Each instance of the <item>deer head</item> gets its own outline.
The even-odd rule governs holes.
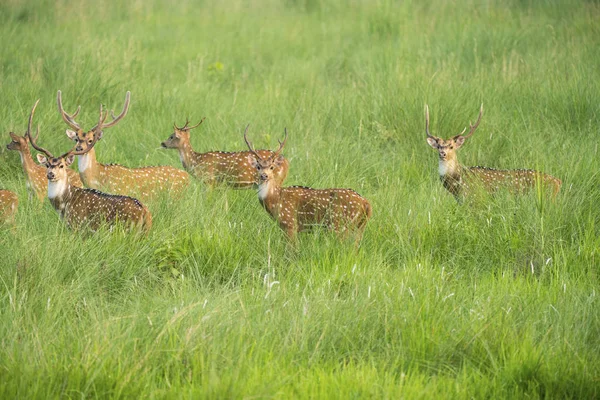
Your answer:
[[[59,89],[57,96],[58,109],[64,121],[71,129],[66,129],[66,135],[72,140],[76,141],[75,151],[84,153],[90,150],[96,142],[102,138],[103,130],[114,126],[127,115],[130,102],[130,93],[128,90],[126,93],[125,101],[122,112],[116,117],[111,109],[112,122],[104,123],[108,115],[108,110],[105,116],[100,120],[98,124],[88,131],[84,131],[78,123],[74,119],[78,114],[81,108],[80,105],[77,109],[76,112],[71,115],[66,112],[65,111],[62,104],[62,95]]]
[[[469,123],[470,129],[468,134],[464,135],[466,128],[459,134],[449,139],[444,139],[431,135],[429,129],[429,110],[427,105],[425,106],[427,142],[431,147],[438,151],[440,161],[450,161],[456,159],[456,152],[465,142],[468,138],[472,136],[478,127],[482,117],[483,109],[483,105],[482,103],[478,118],[474,126]]]
[[[46,149],[37,145],[37,134],[35,140],[31,135],[31,126],[35,110],[39,101],[39,99],[33,107],[30,116],[28,129],[26,136],[29,140],[34,148],[42,153],[37,155],[37,159],[39,163],[47,168],[47,177],[50,182],[62,182],[66,184],[68,181],[67,168],[73,163],[75,155],[82,155],[91,150],[96,142],[99,138],[99,135],[95,135],[85,150],[77,150],[78,145],[62,155],[58,157],[56,157]],[[97,126],[102,127],[108,113],[104,114],[102,107],[100,105],[100,114],[99,121]]]
[[[205,119],[206,118],[202,118],[200,122],[193,126],[189,126],[189,121],[188,119],[183,127],[179,127],[174,123],[173,125],[174,131],[167,140],[161,143],[161,146],[165,148],[174,148],[179,149],[190,143],[190,131],[195,128],[202,124]]]
[[[279,148],[269,157],[263,158],[256,152],[252,144],[247,137],[247,133],[249,126],[248,124],[244,133],[244,139],[251,153],[248,156],[248,161],[257,169],[258,175],[258,181],[259,185],[267,183],[273,179],[276,169],[282,166],[284,159],[280,154],[284,147],[287,139],[287,129],[284,129],[285,136],[283,142],[278,140],[279,144]]]

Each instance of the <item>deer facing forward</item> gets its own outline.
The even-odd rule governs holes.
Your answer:
[[[103,130],[115,126],[127,114],[130,102],[130,92],[127,92],[124,106],[122,112],[117,116],[112,115],[113,120],[105,124],[101,127],[97,125],[86,133],[74,119],[78,111],[73,116],[65,112],[62,105],[61,92],[58,90],[57,99],[59,111],[65,123],[75,130],[67,130],[66,133],[68,137],[76,142],[76,151],[81,153],[78,162],[80,177],[84,184],[88,187],[105,191],[111,193],[125,195],[134,195],[145,201],[153,198],[162,193],[168,192],[177,194],[187,187],[189,183],[189,176],[186,172],[171,166],[156,166],[136,168],[130,168],[115,164],[102,164],[97,161],[94,146],[97,140],[101,139],[103,135]]]
[[[459,201],[474,190],[480,188],[487,192],[492,193],[502,188],[506,188],[515,193],[523,193],[539,185],[551,189],[555,196],[559,191],[562,183],[559,179],[547,174],[533,170],[526,169],[508,170],[501,170],[478,166],[472,167],[467,167],[460,165],[457,159],[457,150],[462,147],[466,140],[472,136],[480,124],[483,112],[483,105],[481,106],[478,118],[474,125],[469,124],[470,128],[468,135],[464,135],[465,130],[450,139],[444,139],[431,135],[429,129],[429,110],[427,105],[425,106],[427,143],[433,148],[438,151],[439,159],[438,171],[444,187]]]
[[[39,101],[35,103],[30,114],[28,126],[26,134],[23,137],[10,131],[11,142],[6,146],[8,150],[18,151],[26,178],[26,182],[30,198],[34,194],[40,201],[44,201],[47,196],[47,189],[46,168],[35,163],[32,157],[29,146],[29,141],[28,137],[31,135],[32,123],[35,110]],[[67,171],[71,184],[77,187],[83,187],[78,173],[70,167]],[[39,128],[38,133],[39,136]]]
[[[367,222],[373,213],[370,203],[356,192],[350,189],[315,189],[298,186],[282,187],[281,182],[277,180],[274,172],[283,161],[278,156],[283,149],[287,138],[286,130],[284,142],[280,142],[279,149],[266,158],[256,152],[246,136],[248,126],[244,134],[244,138],[249,149],[248,161],[254,166],[258,179],[258,195],[260,203],[291,239],[295,238],[297,233],[311,228],[315,226],[323,226],[331,230],[341,233],[353,230],[357,232],[357,242],[361,237]]]
[[[70,182],[67,172],[68,168],[73,162],[76,155],[82,156],[88,149],[79,151],[72,149],[59,157],[55,157],[47,150],[37,145],[35,139],[28,137],[34,148],[44,154],[37,154],[38,161],[46,167],[48,184],[48,197],[51,203],[70,228],[76,229],[85,227],[95,231],[103,224],[111,226],[118,222],[140,229],[146,233],[150,230],[152,223],[151,213],[138,199],[126,196],[107,194],[94,189],[84,189],[73,186]],[[104,116],[100,106],[100,117],[98,125],[101,129],[108,112]],[[92,142],[90,148],[99,138],[95,137]]]
[[[167,140],[160,144],[165,148],[177,149],[184,168],[195,177],[210,185],[221,182],[232,187],[241,189],[254,187],[256,183],[256,169],[250,162],[248,157],[251,153],[247,151],[230,152],[216,151],[202,153],[194,152],[190,140],[190,131],[200,125],[204,120],[203,118],[197,125],[189,126],[189,121],[182,127],[174,126],[174,131]],[[281,154],[275,173],[275,178],[282,184],[287,176],[289,165],[288,161]],[[258,150],[256,154],[265,159],[270,157],[275,153],[269,150]]]

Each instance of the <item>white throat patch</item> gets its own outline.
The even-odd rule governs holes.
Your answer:
[[[88,153],[83,155],[78,156],[78,168],[80,172],[83,172],[91,166],[91,158]]]
[[[259,184],[258,189],[258,195],[260,200],[263,201],[265,200],[269,193],[269,184],[270,183],[267,182]]]
[[[48,182],[48,197],[51,199],[62,196],[64,193],[67,187],[68,183],[66,179],[62,180],[60,180],[56,182]]]

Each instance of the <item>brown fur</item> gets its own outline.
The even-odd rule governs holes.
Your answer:
[[[73,156],[55,158],[51,159],[39,154],[37,159],[46,167],[49,185],[48,193],[50,202],[71,229],[87,228],[95,231],[103,224],[110,226],[120,222],[145,232],[150,230],[152,223],[151,215],[148,209],[138,200],[132,197],[106,194],[94,189],[84,189],[73,186],[69,183],[69,178],[65,172],[67,168],[73,161]],[[54,184],[61,189],[50,188]]]
[[[13,224],[14,222],[18,206],[18,196],[13,192],[8,190],[0,189],[0,223],[6,223]]]
[[[439,152],[439,175],[444,187],[459,200],[479,188],[487,192],[492,193],[502,188],[507,189],[514,193],[525,193],[539,184],[551,190],[555,197],[558,193],[562,183],[560,179],[538,171],[525,169],[509,170],[501,170],[484,167],[465,167],[459,164],[457,157],[457,150],[462,147],[468,137],[472,135],[478,126],[483,112],[482,107],[477,123],[472,125],[468,135],[459,134],[450,139],[443,139],[429,134],[429,115],[427,107],[426,112],[426,123],[427,141],[430,146]]]
[[[19,152],[22,164],[25,174],[28,188],[31,196],[32,192],[40,201],[44,201],[47,196],[47,187],[46,168],[35,163],[31,154],[29,146],[29,140],[27,135],[22,136],[9,132],[12,141],[6,146],[8,150],[13,150]],[[84,187],[77,172],[70,168],[67,171],[69,179],[73,186],[78,187]]]
[[[229,152],[215,151],[203,153],[198,153],[193,150],[190,140],[190,127],[179,128],[175,127],[174,131],[168,139],[160,144],[165,148],[177,149],[184,168],[192,175],[208,184],[222,183],[240,189],[255,187],[256,183],[256,171],[254,167],[248,160],[249,151]],[[282,183],[288,175],[289,162],[281,156],[282,161],[276,171],[276,179]],[[269,150],[258,150],[257,153],[263,158],[271,157],[274,153]]]

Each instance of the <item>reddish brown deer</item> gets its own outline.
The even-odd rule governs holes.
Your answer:
[[[167,140],[160,144],[165,148],[177,149],[184,168],[195,177],[210,185],[218,183],[223,183],[236,188],[250,188],[256,185],[256,170],[247,157],[252,153],[248,151],[229,152],[215,151],[203,153],[198,153],[193,150],[190,140],[190,131],[200,125],[204,121],[204,117],[199,123],[193,126],[189,126],[189,121],[182,127],[174,126],[174,131]],[[280,154],[280,161],[274,173],[275,179],[282,184],[288,174],[289,162]],[[257,150],[259,156],[266,159],[275,154],[269,150]]]
[[[16,214],[18,205],[18,196],[13,192],[8,190],[0,189],[0,223],[14,224]]]
[[[12,141],[6,146],[8,150],[13,150],[19,153],[26,178],[26,183],[30,199],[34,194],[40,201],[44,201],[47,196],[47,189],[46,168],[35,163],[33,159],[30,151],[28,138],[31,133],[33,117],[39,101],[33,106],[30,114],[27,131],[23,137],[12,132],[9,133]],[[77,172],[69,168],[67,172],[70,181],[73,186],[80,187],[84,187]],[[39,126],[38,128],[38,136],[39,134]]]
[[[68,167],[72,164],[76,155],[83,155],[90,150],[98,139],[95,135],[89,147],[84,150],[72,149],[59,157],[55,157],[47,150],[37,145],[36,140],[29,136],[29,140],[34,148],[44,154],[37,154],[38,161],[47,168],[48,192],[48,197],[51,203],[71,229],[87,228],[96,231],[103,223],[111,227],[118,222],[146,232],[150,230],[152,223],[151,213],[138,199],[126,196],[107,194],[94,189],[83,189],[71,185],[67,171]],[[99,121],[97,127],[99,132],[103,128],[108,112],[104,115],[101,106]]]
[[[274,176],[274,172],[281,162],[279,156],[285,145],[287,138],[287,130],[283,142],[279,141],[279,149],[267,157],[263,157],[255,151],[247,136],[247,126],[243,137],[250,151],[248,161],[255,167],[258,180],[258,195],[260,203],[291,239],[295,237],[297,232],[307,230],[315,226],[322,226],[340,233],[344,233],[353,229],[357,234],[357,242],[361,237],[367,222],[373,213],[370,203],[356,192],[350,189],[315,189],[298,186],[282,187],[281,183]]]
[[[469,133],[464,135],[466,128],[459,134],[447,140],[431,135],[429,129],[429,110],[427,104],[425,109],[427,142],[433,148],[438,151],[439,159],[439,175],[444,187],[459,201],[474,190],[480,188],[487,192],[492,193],[503,187],[515,193],[523,193],[539,184],[552,190],[554,196],[560,191],[561,180],[547,174],[533,170],[524,169],[510,170],[501,170],[478,166],[472,167],[467,167],[460,165],[457,159],[457,150],[462,147],[466,140],[472,136],[480,124],[483,112],[483,105],[482,103],[477,121],[474,125],[470,125]]]
[[[79,171],[81,179],[86,187],[102,190],[112,194],[133,195],[145,201],[167,192],[177,194],[184,190],[189,184],[189,176],[186,172],[171,166],[154,166],[135,168],[130,168],[116,164],[102,164],[97,161],[93,145],[102,138],[103,130],[114,126],[127,115],[130,102],[130,92],[126,93],[125,103],[122,112],[117,116],[111,113],[113,120],[100,127],[96,125],[90,131],[85,132],[74,119],[74,115],[70,115],[65,112],[62,104],[61,91],[58,91],[57,98],[59,111],[65,123],[72,129],[66,131],[67,136],[76,142],[76,151],[81,153],[78,160]]]

